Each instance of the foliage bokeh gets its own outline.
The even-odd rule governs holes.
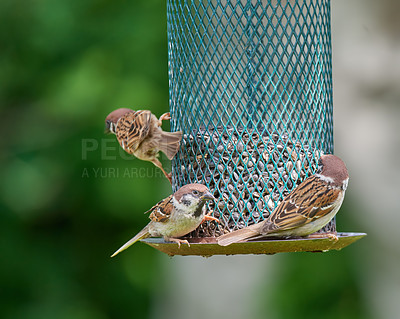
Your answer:
[[[0,1],[0,41],[1,45],[0,64],[1,160],[0,215],[1,258],[0,267],[0,306],[2,318],[131,318],[133,313],[141,317],[148,315],[152,285],[152,273],[155,269],[154,252],[140,245],[132,254],[112,260],[108,256],[146,221],[147,217],[141,213],[170,192],[168,182],[158,174],[151,163],[144,163],[121,156],[114,137],[104,135],[104,118],[115,107],[151,108],[158,115],[168,110],[168,90],[166,28],[166,6],[158,1],[84,1]],[[137,176],[138,169],[144,169],[152,174]]]

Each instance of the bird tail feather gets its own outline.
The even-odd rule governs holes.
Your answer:
[[[132,245],[138,241],[142,239],[150,237],[149,229],[149,225],[145,226],[140,232],[127,242],[115,252],[110,256],[113,257],[125,250]]]
[[[164,132],[163,130],[161,137],[159,145],[159,149],[166,155],[169,160],[172,160],[175,155],[178,151],[179,150],[180,142],[182,138],[182,133],[181,131],[175,132]]]
[[[217,241],[220,246],[225,246],[255,237],[255,236],[259,235],[259,233],[256,229],[258,228],[250,226],[233,232],[225,234],[217,238]]]

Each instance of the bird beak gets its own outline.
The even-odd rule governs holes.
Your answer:
[[[110,120],[106,120],[105,125],[104,133],[107,134],[113,133],[112,129],[112,125],[113,125],[111,121]]]
[[[201,196],[201,200],[215,200],[215,198],[211,193],[207,191],[208,192],[206,192]]]
[[[109,134],[112,133],[110,129],[111,124],[107,121],[105,125],[104,132],[105,134]]]

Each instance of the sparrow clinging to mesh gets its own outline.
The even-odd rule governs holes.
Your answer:
[[[178,150],[182,136],[182,132],[165,132],[161,129],[162,121],[170,119],[170,113],[164,113],[159,119],[148,110],[142,110],[136,111],[126,108],[121,108],[112,112],[107,116],[105,121],[106,125],[106,131],[111,132],[115,134],[120,145],[127,153],[131,154],[140,159],[152,162],[155,166],[159,167],[171,183],[171,174],[167,174],[158,159],[159,151],[163,152],[170,160],[174,157]]]
[[[165,241],[175,242],[179,245],[184,243],[189,245],[189,241],[177,238],[183,236],[196,229],[202,222],[208,220],[217,221],[219,220],[207,214],[205,205],[206,201],[215,199],[207,187],[201,184],[187,184],[182,187],[172,195],[160,201],[148,211],[150,214],[150,222],[136,235],[115,252],[111,257],[113,257],[129,247],[139,240],[150,237],[158,237],[163,236]]]
[[[245,240],[266,237],[303,237],[311,234],[323,228],[336,214],[340,208],[343,201],[349,178],[348,172],[344,163],[341,159],[333,155],[322,155],[319,161],[319,171],[305,180],[288,195],[276,208],[267,219],[261,222],[218,237],[218,245],[225,246]],[[329,233],[328,237],[337,240],[337,236]]]

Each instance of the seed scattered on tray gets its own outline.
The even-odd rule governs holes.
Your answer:
[[[180,174],[176,174],[177,183],[201,182],[207,183],[216,198],[216,203],[209,203],[209,209],[214,210],[214,216],[220,219],[220,223],[210,222],[204,223],[187,237],[216,237],[230,231],[240,229],[263,220],[269,216],[281,199],[285,197],[306,178],[317,172],[317,163],[323,152],[290,139],[287,134],[281,135],[255,129],[251,132],[231,127],[220,127],[215,129],[200,129],[184,136],[179,159]],[[319,232],[337,231],[334,219]]]

